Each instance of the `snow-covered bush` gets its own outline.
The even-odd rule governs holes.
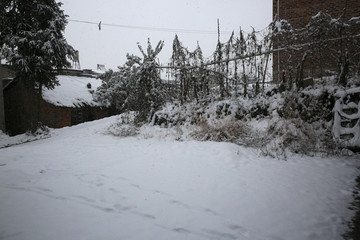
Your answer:
[[[206,103],[194,102],[196,101],[181,105],[180,103],[167,104],[161,109],[154,114],[152,121],[152,125],[158,125],[164,127],[171,127],[175,126],[184,125],[194,124],[200,121],[205,113],[205,109],[207,105]]]
[[[204,120],[201,121],[197,124],[198,128],[190,134],[194,139],[202,141],[230,142],[237,143],[240,138],[247,135],[250,131],[249,127],[247,127],[246,123],[230,118],[223,121],[218,121],[215,123],[210,124],[208,121]]]
[[[135,119],[138,113],[134,112],[128,112],[126,113],[120,114],[117,118],[116,122],[110,125],[105,132],[105,134],[108,134],[120,137],[124,137],[133,136],[137,135],[139,133],[139,129],[135,124]]]
[[[38,123],[38,126],[36,130],[34,131],[30,131],[30,130],[26,132],[27,137],[28,136],[32,136],[40,138],[45,137],[50,135],[50,128],[46,126],[41,123]]]
[[[279,106],[279,114],[286,119],[299,118],[306,122],[310,123],[318,121],[331,121],[333,117],[333,113],[332,110],[334,106],[335,100],[333,93],[329,92],[324,89],[317,89],[315,92],[313,88],[313,91],[287,92],[284,95],[284,101],[282,106]]]
[[[203,141],[215,141],[230,142],[247,146],[253,145],[257,140],[253,141],[256,131],[253,131],[247,124],[246,119],[250,118],[249,108],[250,110],[252,105],[246,108],[246,114],[249,114],[248,118],[242,118],[243,121],[237,120],[239,108],[239,101],[225,100],[224,101],[208,103],[206,102],[193,102],[181,105],[179,104],[168,104],[161,110],[155,113],[152,124],[168,128],[181,128],[184,134],[189,134],[185,138],[189,137],[192,139]],[[179,139],[183,139],[185,137],[180,135]]]
[[[195,101],[182,104],[178,102],[166,104],[163,108],[155,113],[150,124],[137,128],[135,125],[136,113],[120,115],[117,122],[109,127],[108,133],[117,136],[131,136],[138,135],[145,138],[158,137],[163,136],[164,138],[176,140],[193,139],[201,141],[214,141],[229,142],[248,147],[259,148],[262,154],[279,158],[286,158],[288,152],[299,154],[312,155],[320,153],[328,154],[340,152],[340,148],[333,139],[331,130],[332,126],[334,88],[325,89],[321,87],[316,89],[306,89],[299,92],[288,92],[267,94],[260,94],[253,98],[241,97],[219,101],[209,102],[203,101],[199,102]]]
[[[171,103],[166,104],[163,108],[155,113],[151,124],[167,127],[184,124],[187,125],[191,124],[193,125],[198,123],[205,119],[208,122],[215,120],[218,121],[228,117],[229,116],[237,120],[247,121],[254,118],[259,119],[266,117],[274,110],[275,106],[279,101],[279,96],[277,95],[268,98],[260,95],[257,97],[252,99],[240,97],[236,99],[226,99],[228,100],[210,102],[204,101],[195,101],[183,104],[177,103],[169,104]]]
[[[117,123],[113,123],[113,124],[109,126],[106,132],[108,134],[120,137],[124,137],[133,136],[137,135],[139,132],[138,128],[135,126],[131,124],[122,124],[118,122]]]
[[[263,145],[261,148],[262,154],[280,158],[286,158],[286,152],[288,151],[299,154],[308,155],[313,155],[320,152],[325,153],[335,153],[336,147],[335,143],[332,139],[331,131],[330,127],[316,122],[311,124],[305,122],[300,119],[296,118],[288,120],[279,118],[275,118],[270,121],[271,123],[264,134]]]
[[[333,115],[332,111],[334,103],[334,88],[325,89],[321,87],[316,89],[308,89],[297,92],[288,92],[267,94],[259,94],[253,98],[243,97],[211,102],[192,102],[184,104],[168,104],[162,109],[155,113],[152,124],[168,128],[183,126],[188,129],[189,136],[194,139],[204,141],[223,141],[260,149],[263,154],[275,157],[286,158],[287,151],[299,154],[312,155],[318,153],[334,153],[338,150],[332,136],[331,129]],[[266,122],[268,127],[263,127],[259,129],[256,122]]]

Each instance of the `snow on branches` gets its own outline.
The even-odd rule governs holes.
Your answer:
[[[0,37],[0,56],[6,60],[15,70],[19,78],[28,83],[32,86],[36,85],[41,87],[52,88],[57,84],[55,76],[55,70],[70,66],[68,59],[72,57],[74,53],[74,49],[66,42],[63,32],[67,23],[66,16],[60,8],[61,4],[54,1],[16,0],[3,0],[0,4]]]

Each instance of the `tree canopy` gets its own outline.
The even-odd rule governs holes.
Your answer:
[[[69,60],[74,54],[74,50],[67,42],[64,36],[65,27],[67,23],[66,16],[60,8],[62,4],[58,3],[53,0],[1,0],[0,5],[0,54],[1,58],[6,60],[16,72],[17,77],[24,81],[31,87],[38,86],[41,92],[41,87],[53,88],[57,83],[55,76],[55,70],[70,66]]]

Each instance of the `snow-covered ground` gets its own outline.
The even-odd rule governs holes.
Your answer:
[[[352,190],[357,173],[355,156],[344,158],[325,158],[292,156],[286,161],[260,156],[257,151],[228,143],[186,141],[178,142],[169,138],[161,140],[161,129],[153,127],[153,132],[125,138],[104,134],[108,126],[116,121],[115,117],[51,131],[52,137],[0,149],[0,239],[38,240],[45,239],[60,240],[85,239],[90,240],[147,239],[238,239],[267,240],[341,239],[341,235],[347,230],[346,222],[350,220],[353,214],[348,208],[352,200]],[[15,141],[3,136],[1,143],[4,147],[7,142]]]

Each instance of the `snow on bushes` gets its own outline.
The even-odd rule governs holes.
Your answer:
[[[249,128],[243,122],[234,120],[233,118],[229,118],[222,121],[218,121],[212,124],[210,124],[205,120],[200,121],[197,125],[198,125],[198,129],[197,129],[190,134],[194,139],[202,141],[230,142],[236,143],[240,137],[245,136],[249,132]]]
[[[335,101],[334,94],[323,89],[315,92],[308,91],[294,92],[289,92],[284,94],[284,100],[282,106],[277,110],[280,116],[286,119],[291,119],[296,118],[300,119],[305,122],[309,123],[320,122],[330,122],[333,118],[333,108]]]
[[[323,125],[317,122],[311,123],[304,122],[300,119],[295,119],[295,118],[287,120],[282,118],[273,118],[270,122],[269,126],[264,134],[263,145],[261,148],[261,152],[265,155],[269,155],[275,157],[286,158],[287,154],[287,151],[294,153],[305,155],[313,155],[320,152],[332,153],[336,147],[331,134],[330,128]]]
[[[139,131],[138,127],[136,127],[134,123],[136,118],[137,114],[136,112],[126,112],[128,113],[121,114],[118,116],[116,122],[110,125],[107,129],[105,133],[108,134],[120,137],[124,137],[133,136],[137,135]]]
[[[331,128],[333,115],[332,111],[335,100],[333,93],[334,89],[322,89],[315,91],[307,90],[297,92],[269,93],[252,98],[242,97],[215,102],[192,102],[181,105],[176,103],[167,105],[161,110],[155,113],[152,124],[168,128],[183,126],[192,127],[189,136],[194,139],[204,141],[221,141],[230,142],[249,147],[260,148],[263,154],[286,159],[287,151],[300,154],[313,155],[317,153],[334,153],[337,148],[332,136]],[[267,127],[258,126],[265,121]]]
[[[340,91],[338,87],[325,86],[318,86],[299,91],[290,91],[280,92],[275,88],[257,96],[231,98],[220,101],[194,101],[182,104],[178,102],[168,103],[160,110],[155,112],[151,122],[140,127],[135,127],[134,120],[136,116],[135,112],[120,115],[118,122],[109,127],[108,133],[117,136],[132,136],[137,135],[144,138],[150,138],[154,137],[177,140],[187,140],[192,139],[202,141],[230,142],[236,144],[259,149],[262,154],[279,158],[286,158],[289,152],[308,155],[339,153],[346,145],[339,144],[338,137],[346,131],[340,129],[346,127],[339,125],[337,118],[349,117],[351,113],[347,109],[351,106],[359,106],[359,98],[355,101],[354,97],[345,101],[345,91]],[[353,139],[358,139],[359,134],[359,109],[350,117],[357,122],[345,130],[352,133]],[[341,111],[338,106],[339,100],[335,103],[337,97],[348,104]],[[334,110],[337,111],[334,124]],[[347,92],[356,92],[359,88]],[[336,135],[334,139],[333,130]]]

